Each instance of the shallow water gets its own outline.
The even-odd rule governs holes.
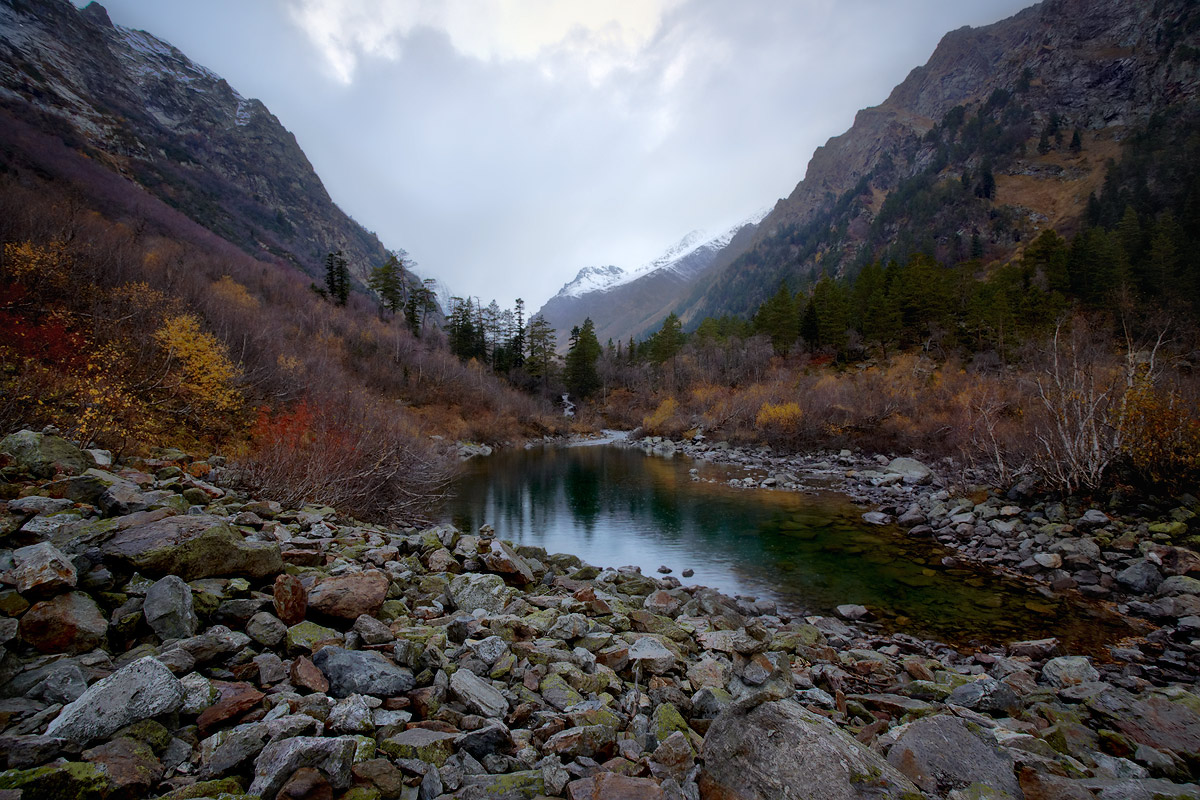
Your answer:
[[[860,509],[838,494],[811,495],[779,491],[733,489],[723,484],[729,468],[681,458],[664,459],[613,446],[513,450],[468,462],[445,511],[462,530],[471,531],[488,522],[502,539],[575,555],[599,567],[635,565],[652,576],[660,565],[670,566],[677,578],[685,567],[696,573],[682,582],[710,586],[729,594],[772,598],[788,611],[829,614],[841,603],[866,605],[887,628],[944,641],[957,646],[1059,636],[1071,651],[1103,655],[1105,645],[1133,633],[1120,618],[1088,600],[1047,599],[1030,583],[1004,579],[977,568],[942,566],[942,558],[953,553],[928,541],[912,540],[896,529],[863,524]],[[693,468],[721,482],[693,481],[688,471]]]

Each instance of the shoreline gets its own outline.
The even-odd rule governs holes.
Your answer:
[[[177,453],[129,464],[20,479],[5,534],[3,696],[0,700],[0,789],[83,797],[275,797],[302,777],[347,800],[399,797],[528,800],[540,796],[582,798],[741,796],[738,775],[764,774],[812,796],[953,798],[974,783],[1028,797],[1068,781],[1072,795],[1199,797],[1200,696],[1193,680],[1157,683],[1130,670],[1135,660],[1106,664],[1062,653],[1055,640],[1017,642],[964,654],[934,642],[824,615],[788,620],[712,590],[507,543],[486,525],[473,534],[444,525],[422,530],[367,524],[319,507],[287,508],[219,487],[222,467]],[[928,783],[931,735],[953,781]]]

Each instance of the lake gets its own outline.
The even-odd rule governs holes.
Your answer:
[[[1032,583],[999,577],[981,568],[942,565],[943,558],[954,553],[928,540],[910,539],[897,529],[869,525],[860,520],[864,510],[840,495],[737,489],[725,485],[726,478],[741,474],[707,462],[646,456],[640,450],[605,445],[584,447],[544,447],[507,451],[467,462],[445,511],[464,532],[490,523],[500,538],[574,555],[597,567],[637,566],[650,576],[663,564],[686,584],[707,585],[728,594],[772,598],[787,612],[831,614],[839,603],[866,605],[886,628],[962,646],[1058,636],[1071,651],[1104,656],[1106,645],[1133,633],[1119,617],[1085,598],[1049,598]],[[695,570],[691,578],[680,577],[684,568]]]

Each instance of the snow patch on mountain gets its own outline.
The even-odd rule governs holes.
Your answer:
[[[726,247],[737,233],[746,225],[759,223],[772,209],[768,207],[760,210],[730,228],[715,235],[696,230],[690,232],[655,259],[632,271],[627,271],[617,266],[585,267],[555,295],[556,298],[579,297],[594,292],[607,291],[663,270],[670,270],[686,278],[692,274],[685,268],[685,259],[703,250],[714,253]]]

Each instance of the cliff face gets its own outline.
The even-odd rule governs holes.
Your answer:
[[[243,97],[222,78],[196,63],[175,48],[149,34],[113,25],[104,9],[95,3],[80,11],[65,0],[0,0],[0,107],[14,119],[57,134],[70,146],[124,175],[206,227],[252,254],[271,254],[317,276],[326,252],[343,249],[354,273],[360,279],[388,257],[383,245],[335,205],[294,138],[260,101]],[[37,167],[39,153],[13,153],[15,137],[8,136],[9,125],[0,125],[0,133],[9,157]]]
[[[1071,230],[1084,210],[1090,193],[1099,190],[1108,158],[1119,156],[1119,142],[1133,126],[1144,124],[1156,113],[1196,101],[1200,77],[1200,7],[1188,0],[1129,3],[1124,0],[1048,0],[991,26],[956,30],[945,36],[926,65],[914,69],[881,105],[860,111],[851,129],[815,150],[803,181],[764,219],[749,250],[716,278],[689,315],[750,311],[785,279],[797,286],[821,270],[840,275],[903,241],[923,235],[902,213],[878,220],[881,207],[892,193],[920,175],[932,182],[959,177],[965,185],[982,170],[995,170],[996,192],[983,207],[943,208],[929,244],[946,261],[956,257],[948,237],[980,235],[989,260],[1009,257],[1042,226]],[[956,107],[962,107],[967,121],[985,112],[1011,146],[1006,150],[963,149],[963,132],[939,127]],[[1068,138],[1079,129],[1083,149],[1069,153],[1061,137],[1042,153],[1037,135],[1054,119]],[[992,109],[992,99],[1001,95],[1004,102]],[[1005,220],[1001,230],[991,223],[999,217]]]

